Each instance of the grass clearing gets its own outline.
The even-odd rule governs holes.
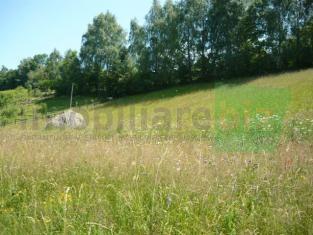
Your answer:
[[[238,234],[310,234],[313,229],[313,144],[312,140],[313,122],[313,69],[298,72],[266,77],[235,85],[221,85],[214,87],[201,84],[170,89],[145,95],[124,98],[103,104],[95,104],[88,98],[80,98],[76,109],[89,119],[87,130],[44,130],[44,121],[14,126],[8,126],[0,129],[0,234],[51,234],[56,233],[73,234]],[[45,100],[48,110],[56,109],[61,110],[66,107],[67,99]],[[105,125],[108,113],[112,113],[112,125],[104,129],[99,128]],[[177,115],[180,109],[190,109],[183,115]],[[147,128],[142,128],[142,121],[147,119]],[[202,112],[204,107],[209,114]],[[86,105],[79,105],[86,101]]]

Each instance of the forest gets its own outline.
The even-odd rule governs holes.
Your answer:
[[[22,60],[16,69],[8,69],[4,65],[0,71],[0,90],[14,89],[21,86],[30,90],[55,91],[57,95],[65,95],[69,94],[72,82],[75,86],[75,95],[92,95],[100,97],[118,97],[167,88],[175,85],[199,82],[212,82],[256,76],[313,67],[313,0],[258,0],[252,1],[230,0],[183,0],[177,1],[167,0],[163,6],[158,0],[154,0],[150,10],[146,16],[144,25],[140,25],[136,19],[131,21],[129,36],[118,23],[114,15],[109,12],[102,13],[94,18],[87,31],[83,36],[80,51],[69,50],[63,55],[56,49],[50,54],[39,54]]]

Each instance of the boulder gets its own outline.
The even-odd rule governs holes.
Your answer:
[[[82,115],[71,110],[68,110],[54,117],[49,120],[46,126],[46,128],[67,128],[78,129],[85,128],[86,126],[86,122],[83,116]]]

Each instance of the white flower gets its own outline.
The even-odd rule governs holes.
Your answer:
[[[169,194],[166,198],[166,201],[167,207],[170,207],[172,203],[172,199],[170,195]]]

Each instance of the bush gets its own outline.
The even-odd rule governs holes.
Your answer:
[[[0,125],[5,125],[7,124],[12,120],[16,119],[18,115],[18,108],[15,106],[8,106],[7,108],[3,109],[0,111],[1,117],[1,123]]]
[[[38,112],[42,114],[43,115],[47,114],[48,108],[46,103],[42,103],[41,105],[40,103],[40,106],[38,110]]]
[[[1,120],[0,125],[5,125],[16,119],[19,114],[24,114],[24,110],[23,112],[20,111],[25,109],[24,108],[25,103],[27,103],[29,98],[27,90],[21,87],[18,88],[14,90],[12,90],[4,91],[0,92],[0,108]]]

